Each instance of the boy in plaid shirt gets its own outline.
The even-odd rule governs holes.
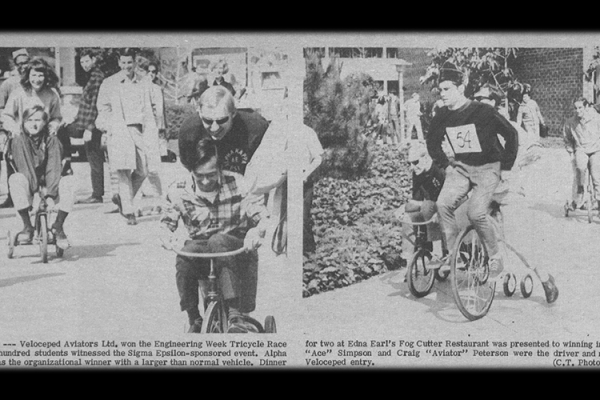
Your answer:
[[[185,241],[182,251],[207,253],[226,252],[244,247],[249,251],[236,256],[216,259],[219,285],[229,311],[229,333],[245,333],[251,331],[256,332],[254,325],[245,321],[243,313],[253,311],[255,306],[257,270],[257,255],[255,251],[265,234],[268,215],[262,197],[248,195],[242,175],[222,169],[218,158],[216,144],[210,139],[201,139],[196,148],[196,162],[190,168],[191,174],[173,183],[169,189],[161,220],[166,237],[162,238],[164,247],[171,248],[173,235],[181,218],[191,238]],[[209,271],[209,261],[205,259],[192,259],[177,255],[176,262],[176,282],[180,297],[181,310],[188,313],[191,334],[200,332],[202,321],[199,311],[198,279],[207,279]]]

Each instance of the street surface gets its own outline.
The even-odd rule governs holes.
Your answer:
[[[300,266],[302,261],[272,254],[269,242],[259,250],[261,259],[257,307],[253,315],[261,322],[268,315],[276,316],[279,338],[287,340],[303,354],[304,339],[485,340],[598,340],[597,329],[600,324],[599,256],[600,217],[588,224],[584,211],[565,219],[563,205],[570,194],[572,178],[570,162],[564,149],[543,149],[542,158],[532,165],[525,183],[526,197],[518,196],[504,208],[506,240],[517,248],[531,264],[547,269],[556,279],[561,294],[555,304],[547,305],[541,285],[534,276],[533,296],[525,300],[518,289],[513,297],[505,297],[499,283],[494,302],[487,316],[475,322],[468,322],[455,306],[449,283],[436,283],[431,293],[422,299],[413,298],[403,280],[404,270],[389,272],[352,286],[302,299]],[[21,227],[13,209],[0,210],[0,239],[3,248],[0,260],[0,324],[3,341],[34,339],[105,339],[134,338],[190,339],[184,331],[187,316],[179,310],[179,300],[175,284],[174,254],[162,249],[158,243],[158,217],[140,218],[138,226],[128,226],[119,214],[107,214],[113,207],[107,194],[103,205],[77,205],[64,226],[72,245],[60,260],[51,253],[49,264],[41,264],[37,246],[17,247],[12,261],[6,258],[6,230],[19,231]],[[78,198],[85,198],[91,194],[88,163],[74,163],[74,170],[79,182]],[[162,179],[166,186],[181,169],[178,164],[163,163]],[[521,276],[526,272],[513,256],[506,267]],[[5,187],[0,185],[0,201],[4,199]],[[510,357],[499,361],[508,365],[515,360]],[[457,362],[449,357],[438,364]],[[290,234],[290,240],[300,240],[298,235]],[[399,362],[397,358],[389,358],[391,364]],[[294,357],[298,363],[303,363],[302,357]]]
[[[175,283],[175,254],[160,247],[158,215],[138,218],[138,226],[128,226],[122,215],[107,213],[115,207],[110,201],[110,183],[106,163],[106,193],[103,204],[77,205],[65,222],[65,230],[71,243],[63,258],[57,258],[53,245],[49,245],[49,263],[44,265],[39,258],[39,245],[15,247],[14,259],[7,259],[7,230],[18,233],[23,226],[14,209],[0,209],[0,330],[3,341],[33,339],[129,338],[138,339],[156,337],[173,339],[178,337],[191,339],[183,330],[188,318],[179,308],[179,298]],[[257,307],[252,316],[262,322],[267,315],[275,315],[278,332],[285,332],[292,297],[290,273],[297,274],[298,268],[293,268],[285,255],[276,256],[270,249],[270,236],[259,250],[260,263]],[[73,168],[78,184],[77,199],[83,199],[92,195],[88,162],[75,162]],[[178,163],[162,163],[161,176],[164,190],[177,174],[188,173]],[[5,175],[3,170],[0,191],[0,201],[4,200],[6,192]],[[293,285],[299,297],[300,293],[299,285]]]
[[[526,196],[514,196],[512,204],[504,207],[506,240],[523,254],[530,264],[544,268],[554,276],[560,292],[557,302],[549,306],[546,302],[542,286],[534,275],[534,292],[528,300],[522,297],[518,288],[512,297],[503,296],[501,281],[497,286],[495,299],[487,316],[475,322],[469,322],[455,306],[449,282],[437,282],[429,295],[421,299],[414,298],[403,280],[405,270],[391,271],[358,284],[309,297],[302,302],[305,326],[310,327],[311,338],[332,337],[351,339],[356,337],[429,339],[470,338],[496,339],[520,338],[530,340],[546,338],[581,340],[599,339],[597,334],[600,323],[600,265],[599,258],[600,219],[596,214],[592,223],[588,225],[586,212],[581,211],[568,218],[564,217],[563,205],[570,195],[572,178],[571,165],[565,149],[542,149],[542,158],[532,165],[525,181]],[[527,270],[512,256],[505,268],[522,276]]]

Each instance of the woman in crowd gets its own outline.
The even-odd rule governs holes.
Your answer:
[[[224,75],[228,73],[229,71],[228,65],[226,61],[221,59],[214,63],[211,67],[211,73],[215,74],[215,78],[213,82],[213,86],[218,85],[222,86],[228,89],[235,98],[236,92],[232,84],[228,82],[224,79]]]
[[[26,68],[21,80],[21,86],[13,91],[10,96],[2,113],[1,117],[4,128],[10,132],[15,136],[21,133],[22,120],[24,111],[35,105],[40,105],[48,115],[48,130],[50,135],[55,135],[61,123],[62,117],[60,107],[60,97],[58,91],[58,77],[51,66],[42,58],[34,58]]]
[[[61,142],[58,136],[49,132],[50,117],[42,105],[36,104],[22,112],[22,121],[19,134],[12,137],[8,147],[7,158],[13,166],[16,172],[9,177],[9,190],[13,200],[14,206],[23,222],[23,230],[17,235],[20,243],[32,242],[34,231],[29,214],[34,194],[38,193],[47,203],[51,210],[55,202],[58,214],[54,223],[51,228],[58,247],[66,249],[69,245],[63,226],[64,222],[74,203],[74,186],[72,172],[69,161],[70,157],[68,137],[65,142]]]

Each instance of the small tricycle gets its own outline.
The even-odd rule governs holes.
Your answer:
[[[443,281],[449,278],[455,303],[463,315],[471,321],[481,318],[487,314],[495,297],[496,279],[490,279],[487,249],[474,227],[468,224],[458,235],[456,244],[450,255],[450,271],[445,273],[438,268],[430,268],[430,264],[434,257],[441,258],[448,254],[436,215],[426,221],[420,222],[401,220],[400,223],[417,227],[414,241],[405,235],[405,238],[415,245],[415,250],[410,259],[407,266],[407,281],[410,292],[416,297],[422,297],[428,294],[433,286],[435,279]],[[488,216],[496,229],[498,241],[503,245],[501,251],[511,250],[530,271],[532,269],[525,259],[515,248],[505,241],[504,234],[504,223],[499,203],[493,201]],[[508,296],[512,296],[516,289],[517,276],[511,272],[507,272],[504,276],[503,285],[504,293]],[[533,278],[528,271],[522,278],[520,286],[523,297],[528,298],[533,290]],[[424,245],[429,239],[429,242],[441,240],[441,254],[436,255],[432,249]],[[421,229],[427,225],[428,239]]]
[[[172,250],[178,255],[191,258],[199,258],[210,259],[210,271],[208,277],[208,283],[199,280],[200,292],[203,299],[204,311],[201,333],[226,333],[228,330],[228,312],[221,294],[219,286],[217,282],[215,259],[222,257],[231,257],[241,254],[247,250],[244,247],[233,251],[217,253],[198,253],[186,252],[173,248]],[[276,327],[275,318],[270,315],[267,316],[263,325],[255,319],[245,315],[243,318],[248,322],[254,325],[259,333],[276,333]]]
[[[56,245],[56,239],[53,234],[50,223],[51,214],[55,213],[55,210],[49,210],[48,205],[45,199],[41,197],[38,205],[32,213],[34,220],[33,226],[35,230],[33,240],[25,243],[18,242],[18,234],[13,234],[9,230],[7,234],[8,242],[8,258],[12,259],[14,255],[14,249],[18,246],[38,244],[40,249],[40,255],[43,263],[48,263],[48,246],[51,245],[55,246],[55,250],[57,257],[62,257],[65,250]]]
[[[589,172],[591,166],[589,165],[586,173],[587,177],[587,184],[585,188],[584,197],[584,201],[580,209],[586,211],[588,223],[592,223],[593,217],[593,212],[597,203],[594,194],[594,190],[591,175]],[[577,211],[577,205],[571,203],[568,199],[564,206],[564,211],[565,217],[569,217],[569,213]]]

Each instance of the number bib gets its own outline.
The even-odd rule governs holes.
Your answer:
[[[447,127],[446,132],[455,154],[472,153],[479,153],[482,151],[475,125],[473,124],[464,125],[455,127]]]

